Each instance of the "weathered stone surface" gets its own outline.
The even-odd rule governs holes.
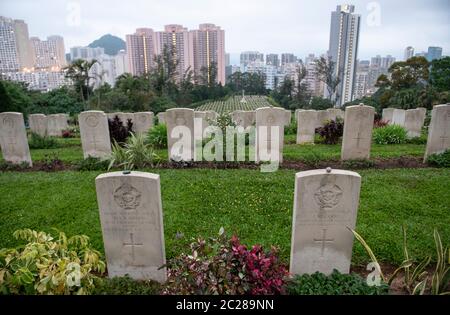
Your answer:
[[[158,124],[165,124],[165,112],[161,112],[157,114],[158,122]]]
[[[345,115],[344,111],[338,108],[329,108],[327,110],[329,114],[329,119],[332,120],[336,121],[337,118],[342,119],[344,119],[344,115]]]
[[[342,273],[349,273],[353,242],[353,235],[349,229],[354,229],[356,222],[361,182],[361,177],[358,173],[342,170],[333,170],[329,171],[323,169],[296,173],[295,186],[292,232],[290,264],[290,272],[294,274],[311,274],[317,271],[329,275],[335,268]]]
[[[278,161],[282,164],[283,158],[284,128],[286,120],[286,113],[284,109],[277,107],[265,107],[256,109],[256,137],[255,142],[256,146],[255,153],[255,160],[257,163],[261,161]]]
[[[153,280],[161,282],[166,281],[166,267],[160,269],[165,263],[164,234],[160,182],[160,175],[134,171],[129,174],[121,172],[114,172],[99,175],[95,180],[105,252],[109,277],[122,276],[128,275],[132,278],[138,280]]]
[[[442,153],[446,150],[450,148],[450,103],[443,105],[438,105],[434,106],[431,115],[431,119],[430,123],[426,149],[424,160],[426,161],[429,155],[438,153]]]
[[[29,149],[23,114],[16,112],[4,112],[0,114],[0,143],[3,159],[8,162],[15,164],[28,163],[29,166],[32,166],[32,162]]]
[[[405,122],[404,126],[408,133],[408,138],[418,137],[421,135],[421,131],[425,120],[426,111],[424,114],[424,111],[420,109],[410,109],[405,112]]]
[[[79,114],[79,119],[80,133],[84,157],[84,158],[88,158],[89,156],[101,158],[108,157],[111,153],[111,147],[107,115],[102,111],[86,111]]]
[[[165,111],[165,121],[167,126],[168,148],[168,158],[177,161],[190,161],[194,159],[194,110],[186,108],[173,108]]]
[[[65,114],[57,114],[57,125],[62,135],[62,132],[69,129],[69,123],[68,125],[69,115]]]
[[[62,136],[62,130],[60,127],[60,117],[57,115],[59,114],[52,114],[47,116],[47,135],[50,136],[58,137]]]
[[[382,114],[382,120],[391,124],[393,120],[394,108],[384,108]]]
[[[30,114],[28,120],[29,118],[29,125],[31,132],[39,135],[43,137],[47,136],[47,119],[46,115],[42,114]]]
[[[316,128],[323,127],[326,123],[328,121],[331,119],[330,116],[330,112],[326,110],[318,110],[317,113]]]
[[[292,115],[291,111],[286,109],[285,112],[285,126],[289,126],[291,123]]]
[[[134,114],[134,120],[133,131],[138,134],[146,134],[153,126],[154,115],[153,112],[137,112],[135,113]]]
[[[370,159],[370,154],[374,116],[375,112],[373,107],[362,105],[348,106],[345,111],[344,128],[341,152],[341,160],[365,159]]]
[[[231,113],[231,117],[232,121],[237,125],[235,126],[241,126],[244,128],[246,128],[255,124],[256,120],[256,112],[254,111],[248,111],[236,110]]]
[[[317,121],[317,112],[314,110],[303,110],[297,112],[297,144],[314,143],[315,130]]]
[[[402,109],[394,109],[393,113],[392,122],[389,124],[395,124],[404,127],[405,123],[405,117],[406,111]]]

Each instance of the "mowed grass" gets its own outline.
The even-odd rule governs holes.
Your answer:
[[[309,144],[305,145],[289,144],[285,144],[283,152],[284,159],[288,161],[298,161],[309,162],[331,160],[339,160],[341,153],[341,145]],[[57,157],[64,162],[71,163],[77,162],[83,159],[83,155],[80,138],[70,138],[66,139],[58,139],[59,148],[51,149],[31,149],[31,156],[33,161],[41,161],[49,157]],[[372,144],[371,153],[371,158],[392,158],[410,156],[423,156],[425,151],[425,145],[421,144],[380,145]],[[168,156],[167,149],[159,149],[154,152],[163,160],[167,160]],[[295,135],[287,135],[284,140],[289,143],[295,142]],[[3,159],[0,153],[0,160]],[[249,153],[247,148],[246,153]]]
[[[220,170],[202,169],[168,170],[157,169],[148,171],[160,174],[161,182],[167,257],[171,257],[186,250],[193,237],[213,237],[223,226],[227,232],[236,234],[248,245],[261,244],[267,248],[271,245],[280,246],[283,261],[289,262],[295,170],[283,170],[273,173],[262,173],[256,170]],[[362,175],[362,189],[357,224],[357,229],[367,241],[382,262],[400,263],[402,259],[402,240],[401,227],[404,223],[408,230],[410,255],[419,258],[434,254],[433,228],[439,229],[444,244],[450,245],[450,169],[417,169],[366,170],[358,172]],[[22,228],[50,231],[55,228],[65,231],[68,235],[85,234],[90,237],[95,247],[103,252],[103,245],[94,183],[95,177],[101,172],[77,172],[67,171],[54,173],[36,172],[6,172],[0,174],[0,248],[14,246],[18,244],[12,236],[13,231]],[[356,240],[352,260],[355,265],[365,263],[370,260]],[[183,237],[177,238],[176,233],[181,233]]]

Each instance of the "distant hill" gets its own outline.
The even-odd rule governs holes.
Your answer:
[[[106,54],[111,55],[116,55],[120,50],[124,50],[126,49],[126,45],[125,41],[118,37],[114,36],[110,34],[107,34],[89,44],[88,47],[94,48],[96,47],[100,47],[104,48]]]

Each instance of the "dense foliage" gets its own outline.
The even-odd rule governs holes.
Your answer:
[[[449,149],[444,152],[439,154],[434,154],[430,155],[427,159],[428,164],[435,167],[445,167],[449,168],[450,166],[450,149]]]
[[[407,133],[406,129],[398,125],[388,125],[378,128],[373,129],[373,139],[376,144],[399,144],[406,143],[407,139]]]
[[[42,136],[38,134],[32,132],[30,138],[28,142],[30,150],[31,149],[49,149],[56,148],[58,147],[58,143],[56,139],[57,138],[46,136]]]
[[[92,248],[86,235],[78,235],[68,238],[63,232],[59,232],[56,238],[49,234],[28,229],[14,231],[14,238],[27,242],[19,248],[0,249],[0,293],[9,294],[89,294],[94,287],[94,280],[98,277],[95,275],[105,272],[105,264],[100,258],[100,253]]]
[[[119,145],[123,145],[126,141],[130,135],[131,132],[133,132],[133,123],[131,119],[129,119],[125,122],[121,121],[118,116],[116,116],[112,119],[108,119],[109,132],[111,144],[115,142],[119,144]]]
[[[182,254],[168,262],[168,281],[164,290],[164,294],[279,294],[283,292],[284,279],[287,275],[287,268],[279,260],[277,251],[274,247],[268,252],[263,251],[262,246],[253,246],[250,250],[239,242],[238,237],[227,238],[222,228],[218,237],[207,240],[199,239],[190,245],[191,253]]]
[[[322,137],[323,141],[323,143],[328,144],[337,144],[339,140],[343,135],[343,127],[344,125],[343,120],[338,118],[339,119],[333,120],[328,120],[324,126],[317,129],[317,133]]]
[[[161,286],[158,282],[152,281],[137,281],[133,279],[128,276],[123,277],[105,278],[100,278],[95,281],[95,287],[91,294],[96,295],[155,295],[160,294],[161,290]]]
[[[148,136],[148,140],[151,145],[155,148],[159,149],[163,149],[167,148],[167,128],[165,124],[160,124],[153,126],[149,131]]]
[[[307,274],[294,276],[294,278],[287,282],[286,289],[288,294],[293,295],[379,295],[388,293],[388,287],[385,283],[378,286],[369,286],[363,278],[356,274],[342,274],[335,269],[328,277],[322,273],[317,272],[311,275]]]

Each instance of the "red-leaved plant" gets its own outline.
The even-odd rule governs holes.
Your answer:
[[[274,294],[283,294],[284,280],[288,273],[286,266],[279,261],[277,248],[272,247],[270,252],[265,252],[261,246],[257,245],[248,250],[246,246],[240,243],[239,239],[234,235],[231,239],[227,238],[222,228],[217,238],[211,238],[207,241],[200,238],[190,245],[191,255],[182,254],[168,262],[168,278],[163,293],[168,294]]]

